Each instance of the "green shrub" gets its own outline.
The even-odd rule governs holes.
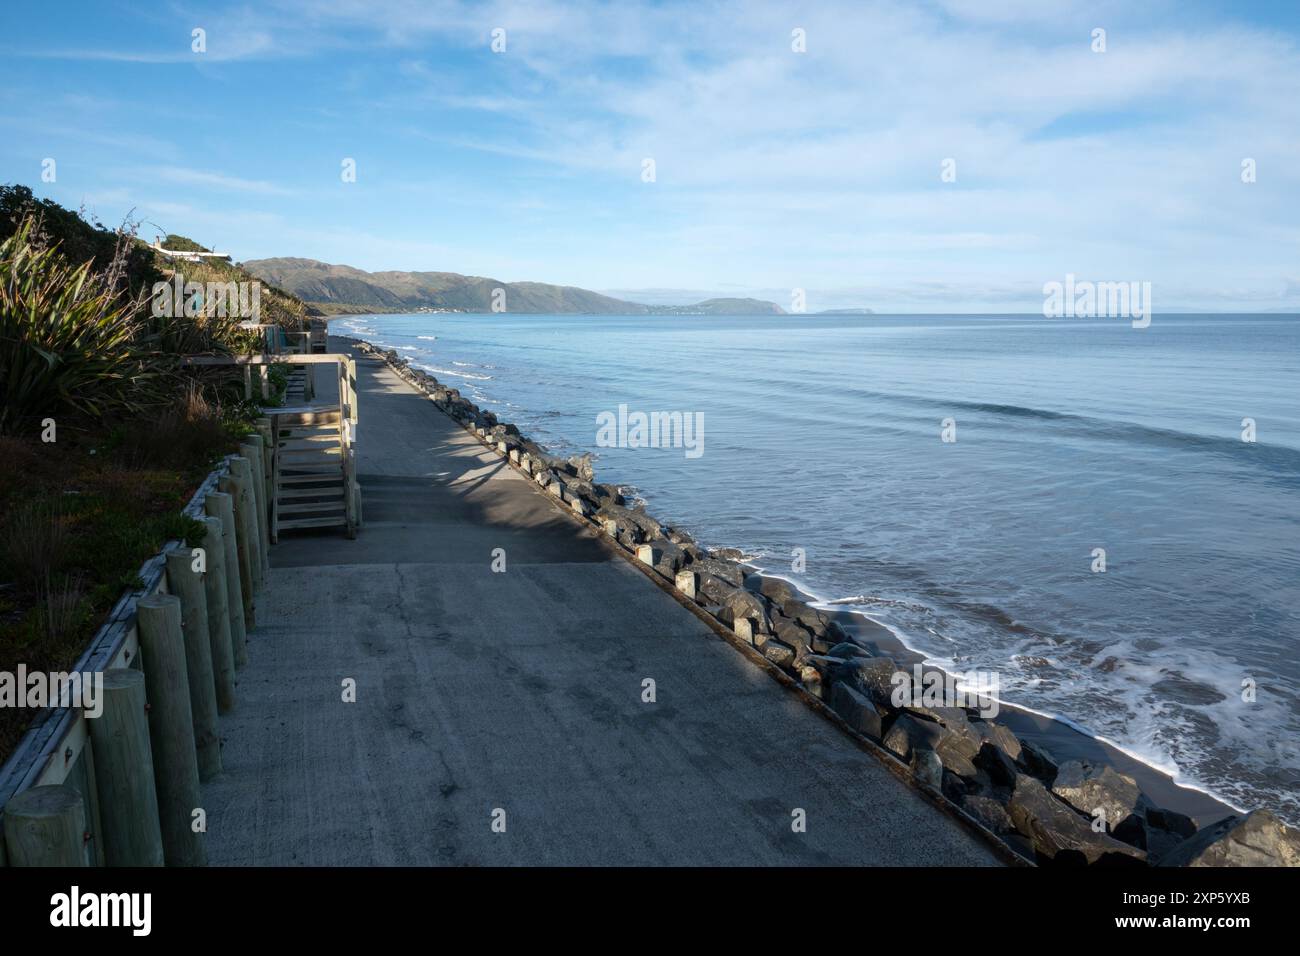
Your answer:
[[[97,418],[116,410],[135,410],[146,400],[158,374],[150,361],[138,351],[136,338],[139,327],[133,306],[93,279],[89,261],[77,267],[65,261],[56,248],[42,248],[33,238],[33,221],[27,220],[0,247],[0,432],[12,433],[35,425],[41,419],[67,410]]]

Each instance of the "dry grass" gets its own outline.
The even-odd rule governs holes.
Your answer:
[[[6,578],[32,588],[47,585],[54,571],[61,563],[68,549],[69,537],[67,523],[60,507],[49,500],[38,500],[21,503],[6,520],[0,544],[0,559]]]
[[[61,642],[76,632],[86,614],[84,576],[80,572],[67,576],[58,584],[47,581],[42,589],[42,603],[39,610],[44,619],[46,637],[53,642]]]

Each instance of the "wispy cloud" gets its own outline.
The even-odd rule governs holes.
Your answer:
[[[141,97],[157,82],[128,63],[210,63],[181,80],[197,123],[169,118],[161,160],[128,169],[104,161],[95,184],[101,191],[133,182],[176,186],[185,203],[218,209],[233,196],[257,199],[283,216],[272,237],[359,266],[441,268],[603,287],[637,288],[862,290],[912,303],[965,292],[973,303],[1034,289],[1063,273],[1153,280],[1166,300],[1203,293],[1208,275],[1243,301],[1285,290],[1300,218],[1300,97],[1300,53],[1295,26],[1160,0],[1142,4],[1064,0],[934,0],[918,5],[844,1],[804,7],[730,0],[708,5],[580,0],[472,4],[441,0],[276,0],[205,12],[181,5],[169,21],[104,40],[104,50],[145,49],[144,54],[90,53],[77,68],[121,84],[114,98]],[[156,122],[97,124],[70,100],[51,103],[44,121],[92,138],[160,137]],[[189,53],[190,22],[207,29],[208,59]],[[341,188],[337,164],[348,155],[359,160],[358,183]],[[1257,183],[1239,178],[1245,157],[1258,162]],[[1107,29],[1107,52],[1093,52],[1091,30]],[[506,30],[506,52],[490,51],[491,30]],[[58,49],[35,43],[37,71]],[[807,53],[790,48],[795,27],[806,32]],[[655,182],[641,180],[645,159],[655,160]],[[952,160],[955,182],[940,179],[944,161]],[[84,161],[75,173],[94,182]]]
[[[173,166],[147,167],[142,171],[153,178],[167,182],[190,186],[209,187],[224,191],[262,195],[285,196],[293,194],[293,190],[261,180],[251,180],[210,171]]]

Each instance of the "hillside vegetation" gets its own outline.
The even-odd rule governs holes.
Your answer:
[[[261,408],[243,397],[242,374],[235,370],[186,368],[180,361],[185,354],[260,351],[261,334],[239,328],[240,317],[211,314],[207,308],[156,315],[152,289],[179,271],[182,282],[258,282],[241,268],[212,259],[192,263],[162,257],[137,239],[129,226],[113,230],[47,200],[36,200],[24,186],[0,186],[0,535],[0,671],[69,671],[123,589],[135,586],[138,567],[170,539],[199,541],[200,526],[180,510],[221,455],[234,451]],[[259,292],[261,319],[294,328],[307,309],[300,299],[262,284]],[[34,714],[24,708],[0,708],[0,761],[18,741]],[[200,249],[188,238],[169,236],[165,248]],[[285,375],[273,366],[272,381],[283,382]]]

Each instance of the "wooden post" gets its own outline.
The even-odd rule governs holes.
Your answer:
[[[84,867],[88,865],[86,846],[87,829],[85,805],[80,793],[73,787],[62,785],[49,785],[30,788],[10,799],[5,808],[5,832],[12,866]]]
[[[171,866],[198,866],[207,863],[202,835],[192,830],[193,811],[202,806],[185,651],[186,647],[181,625],[182,609],[180,600],[174,595],[153,594],[137,603],[137,622],[149,703],[149,733],[153,757],[159,820],[166,863]]]
[[[251,620],[253,611],[251,600],[244,597],[232,495],[224,492],[211,492],[206,496],[204,504],[206,514],[219,520],[222,526],[222,536],[225,552],[225,569],[232,655],[236,668],[243,667],[247,661],[247,638],[246,621]]]
[[[204,581],[208,620],[208,634],[213,673],[213,680],[218,713],[227,713],[233,709],[235,701],[235,668],[232,638],[228,583],[226,579],[226,547],[220,518],[209,515],[199,519],[207,529],[203,544],[206,562]]]
[[[148,722],[144,673],[130,668],[112,668],[104,671],[103,710],[99,717],[88,721],[93,753],[105,857],[108,866],[162,866],[164,862]]]
[[[250,481],[256,502],[258,522],[260,557],[264,580],[269,574],[270,562],[269,549],[270,545],[265,468],[265,448],[261,434],[249,434],[239,446],[240,452],[250,460]]]
[[[265,583],[261,559],[261,542],[255,495],[252,480],[252,463],[245,457],[235,456],[229,460],[230,477],[234,480],[237,490],[233,504],[237,522],[247,538],[247,556],[249,561],[250,581],[254,594],[260,591]],[[239,546],[245,546],[242,540]]]
[[[246,632],[251,632],[255,625],[255,588],[252,569],[252,557],[249,545],[251,538],[248,532],[246,484],[239,482],[234,475],[225,475],[218,480],[218,489],[230,497],[233,516],[237,557],[236,563],[241,587]],[[239,664],[239,652],[236,648],[236,663]]]
[[[273,474],[274,470],[274,458],[273,427],[271,417],[263,416],[256,420],[256,427],[262,438],[264,476],[266,493],[265,497],[268,503],[274,494]]]
[[[165,557],[169,592],[180,600],[182,629],[195,750],[200,780],[205,782],[221,772],[220,738],[219,734],[211,641],[208,632],[208,614],[204,576],[193,568],[195,559],[190,548],[181,546],[169,550]]]

